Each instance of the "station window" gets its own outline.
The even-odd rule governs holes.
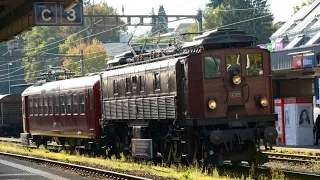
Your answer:
[[[52,113],[53,115],[53,99],[51,95],[48,99],[49,100],[49,104],[48,108],[50,116]]]
[[[207,79],[213,78],[217,78],[221,77],[221,57],[219,56],[207,56],[209,57],[204,57],[204,64],[205,74],[205,78],[209,78]]]
[[[143,92],[145,91],[145,81],[144,76],[139,76],[139,79],[140,91]]]
[[[33,100],[30,96],[28,100],[29,100],[29,116],[32,115],[33,115]]]
[[[59,97],[57,94],[55,97],[55,103],[54,101],[55,105],[55,114],[59,114]]]
[[[131,92],[131,79],[130,78],[126,78],[126,92]]]
[[[43,114],[48,114],[48,97],[44,97],[43,100]]]
[[[154,76],[155,90],[159,90],[161,86],[160,83],[160,74],[159,73],[155,73]]]
[[[84,114],[85,112],[85,95],[84,94],[80,94],[79,96],[80,110],[80,114]]]
[[[78,114],[78,94],[74,94],[73,97],[73,114]]]
[[[118,81],[116,80],[113,81],[113,86],[114,94],[118,94]]]
[[[36,96],[33,100],[34,104],[33,103],[34,107],[33,105],[34,109],[34,115],[37,115],[38,113],[38,99]]]
[[[247,64],[246,68],[248,76],[256,76],[263,75],[263,61],[262,54],[247,54],[246,56],[247,60]]]
[[[67,107],[66,111],[68,111],[65,113],[70,114],[71,114],[71,96],[73,95],[66,95],[66,99]]]

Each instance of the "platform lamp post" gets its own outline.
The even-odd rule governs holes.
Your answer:
[[[11,85],[10,78],[10,66],[12,65],[11,61],[9,64],[8,62],[8,86],[9,84],[8,88],[9,92],[8,90],[9,94],[11,94],[11,89],[10,85],[11,87],[10,83]]]

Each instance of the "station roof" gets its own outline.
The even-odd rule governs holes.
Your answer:
[[[15,36],[25,31],[32,30],[30,29],[34,26],[33,11],[33,3],[36,2],[52,2],[56,0],[36,0],[38,1],[32,0],[0,0],[0,42],[2,42],[7,41],[11,39]],[[70,4],[76,0],[61,0],[59,1],[64,2],[65,6],[69,5]]]

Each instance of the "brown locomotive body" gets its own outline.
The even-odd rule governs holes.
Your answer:
[[[82,137],[76,134],[72,137],[63,131],[59,133],[59,137],[65,137],[64,141],[72,141],[68,138],[78,139],[82,146],[102,150],[108,150],[108,155],[114,154],[119,157],[120,153],[130,154],[134,157],[151,159],[155,160],[159,158],[168,163],[173,162],[184,162],[191,163],[196,160],[204,160],[205,164],[221,165],[224,160],[230,160],[234,163],[245,161],[262,164],[268,160],[260,151],[259,146],[260,139],[275,140],[277,133],[273,123],[277,120],[277,115],[273,113],[272,103],[270,54],[267,50],[251,47],[256,38],[245,34],[245,32],[231,29],[220,29],[203,34],[195,38],[192,42],[184,44],[182,48],[168,52],[150,53],[131,58],[125,57],[109,61],[119,65],[108,69],[100,74],[100,87],[92,83],[87,88],[93,88],[96,105],[93,112],[94,116],[90,116],[90,111],[85,111],[83,119],[89,124],[95,124],[95,134],[88,137]],[[75,124],[67,124],[72,133],[78,132],[79,127]],[[70,116],[76,121],[82,117]],[[140,62],[128,63],[130,61],[139,59]],[[85,110],[90,105],[86,99]],[[23,94],[31,96],[32,92],[26,92]],[[87,146],[88,142],[97,146]],[[40,137],[49,137],[40,133]],[[28,125],[28,117],[24,122]],[[50,134],[50,138],[58,135]],[[96,98],[101,95],[100,101]],[[28,134],[33,131],[24,131]],[[94,90],[101,87],[100,91]],[[40,119],[36,124],[41,124]],[[58,120],[61,116],[57,116]]]

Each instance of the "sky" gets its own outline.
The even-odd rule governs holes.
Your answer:
[[[124,6],[124,15],[150,15],[151,10],[153,6],[157,15],[159,6],[163,5],[165,9],[167,15],[196,15],[196,10],[200,8],[204,9],[205,5],[210,0],[91,0],[94,4],[103,1],[107,2],[110,5],[118,10],[118,14],[122,14],[122,6]],[[270,5],[271,10],[274,15],[274,22],[286,21],[290,18],[293,13],[293,8],[295,5],[299,5],[303,2],[308,0],[267,0]],[[175,23],[169,23],[169,27],[173,27],[182,22],[192,22],[192,20],[182,20],[184,21],[179,21]],[[139,27],[135,33],[139,34],[143,33],[147,28]],[[136,20],[132,20],[132,22],[136,22]],[[130,31],[134,28],[130,28],[129,31]],[[172,18],[168,21],[173,20]]]

